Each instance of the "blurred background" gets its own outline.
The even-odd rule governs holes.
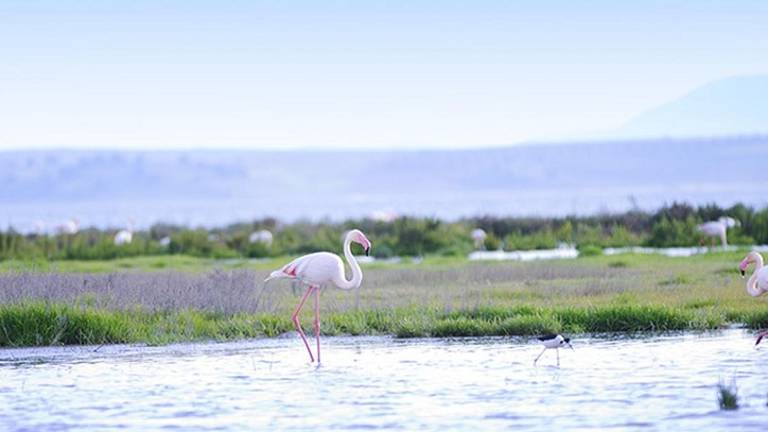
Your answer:
[[[728,243],[768,244],[768,203],[765,178],[768,152],[768,4],[759,1],[645,2],[435,2],[148,2],[3,1],[0,7],[0,258],[109,258],[144,254],[179,253],[218,257],[257,257],[338,248],[340,232],[355,225],[372,234],[378,256],[467,253],[475,249],[531,250],[563,247],[690,246],[722,243],[718,234],[710,235],[699,225],[730,216]]]

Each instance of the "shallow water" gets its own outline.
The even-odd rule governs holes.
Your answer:
[[[548,259],[570,259],[577,258],[579,254],[578,249],[571,247],[561,247],[563,248],[540,250],[506,251],[499,250],[493,251],[474,251],[467,256],[470,261],[528,261]]]
[[[768,422],[767,391],[764,368],[768,363],[768,348],[754,349],[752,335],[740,329],[718,332],[635,338],[574,338],[574,351],[560,350],[561,367],[557,368],[555,351],[546,352],[536,367],[531,363],[541,349],[528,339],[495,338],[398,340],[386,337],[323,337],[323,365],[317,368],[310,364],[301,342],[293,337],[232,343],[187,344],[158,347],[125,346],[0,349],[0,430],[186,430],[385,429],[436,430],[517,428],[522,430],[671,429],[707,431],[738,430],[764,430]],[[736,411],[719,411],[715,391],[718,381],[735,379],[742,407]]]
[[[664,248],[642,247],[630,247],[606,248],[602,251],[604,255],[614,255],[631,253],[636,254],[657,254],[672,257],[687,257],[721,251],[735,251],[741,249],[748,249],[760,252],[764,252],[768,251],[768,245],[736,246],[729,245],[724,247],[669,247]]]
[[[540,250],[516,251],[474,251],[468,255],[468,259],[472,261],[525,261],[555,259],[571,259],[578,258],[580,251],[571,247],[561,247],[563,248]],[[603,249],[603,255],[638,254],[657,254],[672,257],[688,257],[718,251],[735,251],[741,249],[747,249],[747,247],[726,246],[714,248],[704,247],[668,247],[664,248],[642,247],[623,247],[615,248],[611,247]],[[760,252],[768,252],[768,245],[752,245],[749,249]]]

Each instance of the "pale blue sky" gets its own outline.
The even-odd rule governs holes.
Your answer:
[[[63,147],[106,148],[447,148],[507,145],[529,140],[567,140],[618,127],[637,114],[682,95],[703,83],[730,76],[768,73],[768,1],[619,2],[615,1],[465,1],[234,2],[230,1],[0,1],[0,149]]]

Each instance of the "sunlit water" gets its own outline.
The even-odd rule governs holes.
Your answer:
[[[323,337],[323,364],[318,369],[311,365],[299,340],[292,337],[236,343],[185,344],[160,347],[122,346],[75,347],[0,350],[0,425],[2,430],[243,430],[330,429],[487,430],[510,428],[525,430],[585,430],[626,429],[719,431],[726,430],[764,430],[768,427],[767,380],[768,349],[754,349],[752,335],[742,330],[634,338],[574,338],[574,351],[561,350],[558,369],[554,350],[546,352],[536,367],[531,363],[541,349],[526,339],[495,338],[398,340],[386,337]],[[736,381],[741,407],[738,411],[719,411],[716,394],[718,380]]]
[[[579,257],[579,251],[574,247],[561,247],[556,249],[509,251],[474,251],[467,256],[470,261],[528,261],[546,259],[573,259]],[[760,252],[768,252],[768,245],[736,246],[730,246],[712,248],[708,247],[667,247],[663,248],[645,247],[621,247],[617,248],[611,247],[603,249],[602,254],[607,255],[636,254],[656,254],[671,257],[685,257],[723,251],[735,251],[741,249],[749,249]]]

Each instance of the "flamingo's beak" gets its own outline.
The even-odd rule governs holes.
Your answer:
[[[369,256],[370,248],[371,247],[367,247],[366,249],[365,247],[365,255],[368,256]]]
[[[745,275],[746,270],[750,263],[747,259],[746,259],[739,263],[739,269],[741,273],[742,279]]]

